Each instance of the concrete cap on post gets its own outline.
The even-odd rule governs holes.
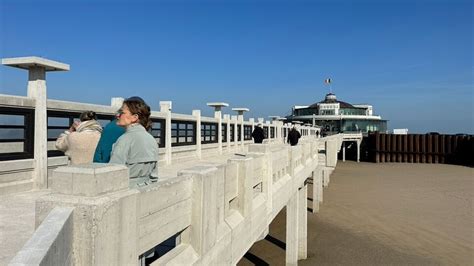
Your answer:
[[[28,57],[24,57],[6,58],[2,59],[2,64],[7,66],[19,68],[29,70],[30,68],[41,67],[47,72],[52,71],[69,71],[71,67],[67,64],[39,57],[33,56]]]
[[[229,105],[228,103],[220,102],[211,102],[206,104],[208,105],[206,106],[214,107],[215,109],[215,111],[220,111],[222,107],[228,107]]]
[[[247,108],[232,108],[232,111],[236,111],[238,114],[239,115],[243,115],[245,111],[246,112],[247,112],[250,110]]]
[[[53,176],[50,181],[52,190],[61,194],[75,195],[80,196],[96,196],[129,188],[129,172],[127,167],[123,165],[93,163],[95,164],[88,164],[60,167],[53,171]]]

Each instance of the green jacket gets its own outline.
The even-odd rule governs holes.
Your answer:
[[[110,163],[123,164],[129,168],[130,179],[138,178],[142,178],[145,180],[158,178],[158,155],[159,151],[157,142],[153,136],[145,130],[143,126],[139,124],[135,124],[127,127],[125,134],[122,135],[113,146]]]
[[[113,145],[121,135],[125,133],[125,128],[121,127],[116,124],[117,120],[115,119],[106,125],[103,131],[99,141],[96,148],[93,160],[93,162],[100,163],[107,163],[110,161],[110,157]]]

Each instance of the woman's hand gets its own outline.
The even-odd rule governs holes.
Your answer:
[[[76,131],[77,127],[79,126],[80,122],[76,121],[70,126],[69,131],[72,132]]]

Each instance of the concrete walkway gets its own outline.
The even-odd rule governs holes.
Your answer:
[[[299,261],[299,265],[474,265],[474,214],[473,210],[474,196],[474,169],[466,167],[449,165],[417,164],[375,164],[371,163],[339,162],[328,188],[324,189],[324,201],[318,214],[308,214],[308,259]],[[238,265],[266,264],[275,265],[284,265],[285,259],[284,241],[285,237],[285,211],[282,211],[271,225],[270,236],[254,245],[244,259]]]
[[[10,261],[32,235],[35,229],[35,201],[40,197],[49,193],[49,189],[42,191],[32,191],[0,196],[0,266],[7,265]],[[159,172],[160,178],[169,178],[176,177],[179,171],[199,164],[208,163],[224,163],[235,154],[230,153],[219,156],[210,157],[200,160],[193,160],[186,162],[178,163],[164,167],[160,167]]]

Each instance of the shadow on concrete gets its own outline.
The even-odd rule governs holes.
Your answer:
[[[266,240],[279,247],[284,250],[286,250],[286,243],[270,235],[268,235],[265,237],[265,241]]]
[[[255,264],[256,265],[266,266],[270,265],[265,261],[257,256],[249,252],[247,252],[244,256],[247,260]]]

